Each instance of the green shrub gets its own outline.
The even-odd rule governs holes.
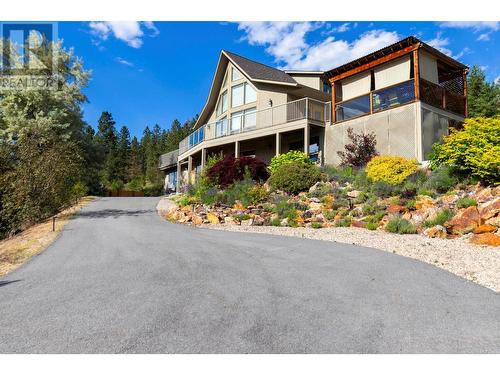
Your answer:
[[[378,223],[372,222],[368,222],[366,228],[366,229],[371,230],[376,230],[378,227]]]
[[[269,167],[269,169],[272,173],[280,167],[285,164],[292,163],[312,164],[308,156],[304,152],[296,151],[289,151],[289,152],[275,156],[271,160]]]
[[[339,168],[331,165],[324,165],[321,169],[326,176],[329,181],[335,181],[339,183],[344,183],[348,182],[353,183],[356,176],[356,170],[351,167],[343,167]]]
[[[431,166],[433,169],[441,165],[448,166],[459,172],[476,176],[485,181],[495,184],[500,183],[500,146],[500,116],[492,118],[472,118],[466,119],[462,130],[451,129],[450,135],[444,137],[442,144],[434,144],[432,152],[430,156]]]
[[[385,228],[388,232],[392,233],[405,234],[413,234],[417,232],[415,226],[409,221],[400,217],[397,216],[391,219],[390,219]]]
[[[290,220],[296,219],[298,216],[297,210],[295,207],[294,203],[285,200],[278,202],[274,208],[273,207],[273,212],[277,214],[280,219],[288,218]]]
[[[395,185],[390,184],[384,181],[377,181],[372,184],[371,189],[372,193],[381,198],[386,198],[395,195],[396,191],[398,191],[398,190]]]
[[[320,184],[314,191],[309,194],[310,197],[314,197],[321,198],[332,193],[333,191],[331,185],[323,183],[320,183]]]
[[[256,204],[262,197],[260,188],[256,188],[256,186],[253,181],[249,178],[245,178],[244,180],[236,181],[231,185],[224,190],[218,193],[217,200],[219,203],[223,203],[227,205],[234,205],[238,200],[245,207]]]
[[[405,207],[409,209],[410,210],[415,210],[416,208],[416,199],[411,199],[406,202]]]
[[[144,196],[151,196],[149,197],[157,196],[161,196],[163,193],[163,184],[161,183],[147,183],[143,188]]]
[[[335,217],[338,211],[336,210],[326,210],[322,212],[326,220],[330,221],[334,220]]]
[[[398,156],[376,156],[370,160],[370,161],[367,165],[366,172],[369,178],[374,181],[384,181],[390,184],[395,185],[400,184],[406,180],[411,175],[417,171],[418,167],[418,163],[413,159],[408,159]]]
[[[129,191],[140,192],[143,190],[144,181],[143,178],[139,177],[135,177],[126,184],[125,185],[125,189]]]
[[[248,214],[241,214],[239,215],[233,215],[233,219],[234,218],[240,221],[247,220],[248,220],[252,217]]]
[[[442,194],[445,193],[452,188],[458,183],[458,179],[454,176],[451,168],[442,166],[432,171],[431,175],[423,186],[428,189],[434,190],[438,193]]]
[[[438,225],[442,225],[447,221],[454,217],[454,212],[449,209],[445,209],[441,211],[437,213],[437,214],[434,218],[429,220],[425,220],[423,224],[426,227],[432,227]]]
[[[318,222],[312,222],[311,225],[311,227],[315,229],[319,229],[323,227],[323,224]]]
[[[456,205],[457,208],[465,208],[473,206],[477,206],[477,201],[469,197],[464,197],[457,200]]]
[[[280,226],[281,224],[281,220],[279,218],[275,218],[271,220],[271,225],[274,226]]]
[[[299,163],[293,162],[284,164],[276,168],[272,173],[268,181],[273,190],[281,190],[290,194],[297,194],[302,191],[308,190],[311,186],[320,180],[321,176],[321,172],[317,166],[300,162]]]
[[[120,180],[114,180],[106,186],[110,190],[119,190],[123,189],[124,185],[124,183]]]
[[[351,217],[347,216],[345,217],[340,219],[334,224],[338,227],[348,227],[351,225],[352,219]]]
[[[78,200],[88,194],[88,187],[82,182],[79,181],[75,183],[72,188],[72,195],[75,200]]]

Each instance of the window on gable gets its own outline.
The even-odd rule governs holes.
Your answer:
[[[233,86],[231,90],[232,90],[231,95],[231,107],[235,107],[240,106],[244,104],[244,84],[238,84],[240,85]]]
[[[250,84],[246,83],[245,84],[245,104],[251,103],[256,101],[257,99],[257,95],[256,91]]]
[[[243,76],[240,71],[233,67],[232,70],[232,81],[236,81],[242,79],[243,77]]]
[[[228,93],[229,92],[225,91],[220,95],[219,101],[217,105],[216,111],[216,115],[219,116],[223,113],[227,111],[228,107],[228,99],[227,97]]]

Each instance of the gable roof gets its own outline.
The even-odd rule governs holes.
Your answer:
[[[207,100],[193,128],[196,129],[207,120],[211,113],[210,109],[214,107],[218,98],[218,88],[221,86],[228,63],[230,62],[240,70],[242,74],[252,82],[286,86],[291,88],[300,86],[292,77],[283,71],[251,60],[223,49],[220,54],[215,73],[212,82]]]
[[[376,60],[389,54],[420,43],[420,48],[424,49],[440,58],[449,64],[463,69],[467,67],[458,61],[441,52],[435,48],[423,42],[414,36],[410,36],[393,44],[373,52],[369,54],[349,62],[325,72],[325,76],[328,78],[334,77],[345,72]]]
[[[257,62],[251,60],[231,52],[224,50],[221,51],[239,68],[247,75],[250,80],[258,82],[281,84],[288,84],[294,86],[298,83],[289,75],[283,71]]]

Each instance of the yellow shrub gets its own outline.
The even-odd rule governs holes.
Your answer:
[[[374,181],[383,181],[395,185],[403,182],[412,174],[418,170],[418,162],[414,159],[408,159],[398,156],[377,156],[372,158],[367,165],[366,170],[368,177]]]

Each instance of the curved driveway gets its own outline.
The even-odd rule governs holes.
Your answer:
[[[193,228],[169,223],[159,218],[154,210],[158,198],[103,198],[90,204],[66,226],[60,238],[46,251],[0,281],[0,352],[47,353],[158,353],[347,353],[500,352],[500,298],[499,294],[426,264],[389,253],[350,245],[265,235],[236,233]]]

